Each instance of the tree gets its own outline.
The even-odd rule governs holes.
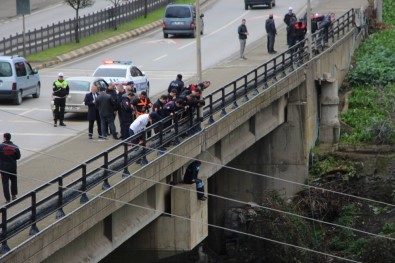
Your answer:
[[[120,4],[121,1],[126,1],[124,0],[106,0],[110,2],[114,5],[113,19],[114,17],[114,30],[117,30],[117,19],[116,21],[117,13],[117,8]]]
[[[75,31],[75,35],[76,43],[78,43],[80,42],[79,35],[79,10],[93,5],[95,1],[96,0],[64,0],[64,2],[73,8],[76,12],[75,24],[74,27]]]

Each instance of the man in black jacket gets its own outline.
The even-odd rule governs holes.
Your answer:
[[[247,36],[249,35],[246,25],[246,20],[244,19],[242,19],[241,24],[238,28],[238,36],[240,44],[240,58],[242,59],[246,59],[244,55],[244,51],[245,49]]]
[[[292,45],[291,40],[292,42],[291,36],[292,38],[292,34],[291,32],[294,25],[294,23],[292,26],[292,22],[296,23],[297,19],[296,15],[293,12],[293,8],[291,7],[289,7],[289,9],[288,13],[286,13],[283,20],[287,27],[286,26],[287,34],[287,44],[290,48]]]
[[[0,146],[0,171],[2,180],[3,190],[4,195],[7,204],[11,201],[10,192],[9,181],[11,181],[11,188],[12,200],[16,200],[18,192],[17,183],[17,160],[19,160],[21,156],[19,148],[11,141],[11,133],[4,133],[3,138],[3,142]]]
[[[207,198],[204,194],[204,185],[202,180],[198,178],[198,174],[200,169],[201,162],[196,160],[189,164],[185,172],[183,180],[185,184],[191,184],[195,183],[196,185],[197,195],[199,200],[203,201],[207,199]]]
[[[107,125],[110,129],[110,131],[114,139],[118,139],[116,129],[114,122],[115,110],[115,103],[116,103],[113,98],[110,94],[108,94],[103,90],[97,98],[96,100],[96,104],[99,111],[99,113],[101,120],[101,127],[102,135],[103,139],[107,139]]]
[[[277,53],[278,52],[274,50],[275,35],[276,37],[277,31],[275,26],[275,22],[273,18],[273,14],[270,14],[268,19],[266,20],[265,27],[267,35],[267,45],[268,53],[273,54]]]
[[[92,139],[94,123],[96,121],[97,126],[97,130],[100,138],[102,137],[101,126],[101,122],[100,118],[99,111],[96,105],[96,100],[98,96],[97,89],[97,88],[94,84],[91,88],[91,92],[85,95],[84,102],[84,104],[88,106],[88,112],[87,117],[89,122],[88,131],[89,135],[89,139]]]

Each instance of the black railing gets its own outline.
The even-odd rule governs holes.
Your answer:
[[[7,38],[0,39],[0,55],[11,55],[20,54],[31,55],[48,49],[54,47],[73,42],[75,41],[75,18],[56,23],[30,31],[25,32],[25,51],[23,44],[23,33],[17,33]],[[145,15],[146,12],[151,12],[167,5],[172,1],[166,0],[134,0],[117,6],[95,12],[91,14],[85,15],[79,17],[79,38],[83,38],[89,36],[102,32],[108,29],[112,29],[119,25]],[[74,11],[70,6],[70,12]]]
[[[10,250],[6,241],[30,227],[29,235],[38,234],[37,222],[55,213],[56,219],[65,216],[63,207],[79,198],[80,204],[86,203],[89,199],[86,192],[101,184],[103,190],[110,188],[108,178],[121,171],[123,177],[130,175],[128,168],[131,164],[138,162],[143,165],[148,163],[146,156],[156,151],[160,155],[164,153],[165,146],[171,142],[178,144],[182,137],[188,137],[199,131],[202,120],[208,120],[209,124],[214,123],[214,117],[219,113],[220,117],[227,114],[226,110],[237,108],[240,101],[245,102],[249,100],[249,96],[255,96],[260,93],[258,89],[263,87],[262,92],[270,87],[269,83],[276,81],[307,61],[308,53],[305,41],[302,41],[281,54],[205,97],[206,105],[203,110],[203,116],[199,116],[199,110],[180,110],[173,115],[155,123],[140,133],[133,136],[126,140],[119,143],[43,185],[1,208],[1,216],[2,220],[0,238],[1,245],[0,253],[5,254]],[[353,27],[354,8],[335,21],[329,33],[330,39],[334,42]],[[324,47],[321,43],[321,32],[316,32],[313,36],[312,48],[317,52]],[[30,205],[11,216],[7,215],[10,209],[15,210],[29,199]],[[139,139],[141,144],[131,144],[131,142]],[[92,170],[88,170],[89,165],[93,166]],[[39,194],[42,198],[37,200]],[[96,162],[100,162],[99,167]]]

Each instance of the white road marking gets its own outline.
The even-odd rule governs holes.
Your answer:
[[[74,136],[76,133],[45,133],[15,133],[15,132],[11,134],[14,136],[49,136],[53,137],[60,136]]]
[[[230,26],[241,19],[247,15],[250,11],[246,11],[241,15],[227,24],[226,24],[223,26],[205,36],[201,37],[201,39],[203,39],[213,35],[221,31]],[[181,50],[194,44],[195,44],[196,41],[193,41],[185,45],[178,48],[178,50]]]
[[[34,111],[38,109],[34,108],[29,110],[28,110],[21,113],[18,115],[24,115]]]
[[[163,55],[153,60],[154,62],[164,58],[168,56],[166,53],[165,55]]]

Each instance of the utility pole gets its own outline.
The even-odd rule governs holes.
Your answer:
[[[312,26],[311,21],[311,0],[307,0],[307,8],[306,12],[307,20],[307,37],[308,47],[309,59],[312,59],[313,55],[312,54],[312,41],[311,30]]]
[[[201,37],[200,12],[200,0],[196,0],[196,26],[195,24],[196,32],[196,70],[198,83],[200,83],[202,79],[202,72],[201,53]]]

